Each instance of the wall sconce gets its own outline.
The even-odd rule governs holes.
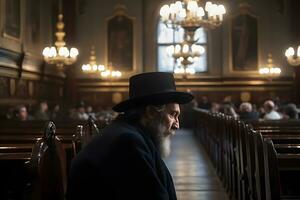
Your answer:
[[[295,51],[293,47],[289,47],[285,52],[285,55],[287,58],[288,63],[293,66],[299,66],[300,64],[300,46],[299,45],[297,51],[297,55],[296,56]]]

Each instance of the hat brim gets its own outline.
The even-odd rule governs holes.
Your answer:
[[[164,92],[166,93],[161,93],[153,94],[136,98],[127,99],[127,100],[121,102],[113,107],[112,109],[117,112],[124,112],[133,108],[134,108],[147,105],[161,105],[169,103],[173,103],[184,104],[188,103],[194,98],[192,94],[184,92]]]

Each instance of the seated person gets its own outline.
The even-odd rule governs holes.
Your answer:
[[[94,119],[96,119],[96,114],[93,110],[93,107],[89,105],[86,107],[86,112],[88,116],[90,116]]]
[[[268,120],[278,120],[282,118],[282,117],[275,109],[275,105],[273,101],[272,100],[269,100],[265,101],[263,106],[265,113],[263,117],[263,119]]]
[[[239,116],[241,120],[258,120],[259,118],[259,113],[254,111],[253,112],[252,105],[252,104],[248,102],[244,102],[240,105],[239,110]]]
[[[220,112],[220,104],[219,104],[215,102],[213,102],[211,106],[210,112],[211,111],[212,113],[216,113]]]
[[[151,73],[138,74],[131,77],[129,81],[129,98],[112,107],[114,111],[120,113],[118,117],[108,126],[102,130],[102,134],[93,138],[76,156],[72,162],[69,178],[66,199],[71,200],[94,199],[117,200],[175,200],[177,199],[172,177],[162,158],[169,155],[170,151],[170,138],[179,127],[180,104],[185,104],[190,102],[194,97],[189,93],[181,92],[177,92],[175,86],[175,81],[172,73],[156,72],[149,72]]]
[[[220,108],[220,112],[233,117],[235,119],[239,118],[238,117],[238,114],[236,113],[234,108],[231,104],[227,103],[224,103]]]
[[[296,106],[295,104],[291,103],[288,104],[283,107],[283,118],[286,119],[297,119],[300,117],[298,116],[300,111]]]
[[[50,119],[48,112],[48,105],[46,101],[41,101],[39,105],[39,107],[37,111],[34,116],[36,120],[42,120],[46,121]]]
[[[211,103],[211,101],[210,103],[207,96],[202,96],[200,99],[199,103],[198,104],[198,108],[204,109],[206,110],[210,110],[212,106]]]
[[[75,111],[71,113],[71,118],[75,120],[88,120],[88,116],[89,117],[87,113],[86,114],[85,106],[84,102],[80,101],[77,105],[75,110],[73,110]]]
[[[64,113],[62,111],[59,104],[56,104],[53,109],[51,113],[51,120],[57,121],[61,121],[65,119]]]
[[[27,109],[25,105],[20,105],[16,107],[15,114],[15,120],[20,121],[24,121],[33,120],[33,117],[28,114]]]

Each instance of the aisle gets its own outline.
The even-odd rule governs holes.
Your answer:
[[[172,174],[176,189],[177,193],[178,200],[228,200],[227,194],[225,192],[221,182],[216,174],[212,165],[204,149],[196,143],[196,142],[191,131],[187,130],[179,130],[176,134],[172,139],[172,151],[170,156],[165,159],[166,163]]]

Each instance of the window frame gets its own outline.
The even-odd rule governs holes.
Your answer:
[[[174,40],[175,33],[173,32],[177,30],[172,30],[171,28],[169,29],[173,31],[172,42],[161,42],[160,44],[159,39],[160,34],[159,31],[160,25],[164,25],[164,23],[159,19],[156,25],[156,67],[157,71],[164,72],[173,72],[176,66],[178,66],[178,65],[174,59],[173,57],[173,71],[169,70],[170,71],[162,70],[161,71],[161,67],[159,64],[159,58],[161,57],[159,53],[160,53],[160,47],[167,47],[171,45],[181,44],[182,43]],[[205,52],[204,54],[200,56],[200,58],[204,56],[205,56],[204,69],[205,70],[198,70],[194,75],[198,74],[207,73],[208,73],[209,69],[208,68],[208,57],[209,59],[208,50],[209,49],[208,40],[209,40],[207,32],[206,32],[204,28],[202,32],[205,36],[205,41],[195,43],[198,45],[200,45],[204,47],[205,48]]]

